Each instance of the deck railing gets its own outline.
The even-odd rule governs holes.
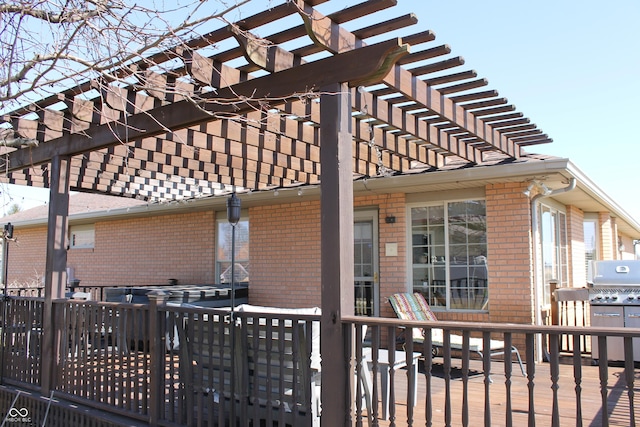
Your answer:
[[[17,384],[36,389],[40,387],[41,361],[41,349],[43,299],[34,297],[21,297],[17,298],[4,298],[0,312],[2,317],[0,325],[2,332],[0,336],[2,347],[0,354],[0,370],[3,383]]]
[[[234,417],[244,426],[266,420],[274,425],[319,425],[318,411],[329,410],[318,401],[321,369],[312,362],[319,316],[306,314],[232,313],[225,310],[163,305],[162,299],[151,298],[149,305],[61,300],[54,301],[56,355],[53,396],[157,425],[220,425]],[[636,394],[634,350],[638,353],[640,329],[623,329],[439,322],[415,322],[378,318],[352,317],[343,319],[348,354],[343,356],[351,372],[346,419],[355,426],[467,425],[635,425]],[[2,325],[3,383],[38,389],[42,357],[42,299],[14,297],[4,301]],[[601,361],[596,367],[579,352],[568,354],[561,352],[560,343],[565,337],[579,347],[582,339],[592,340],[599,345]],[[489,352],[474,357],[473,338],[481,338],[487,347],[493,339],[505,342],[505,355],[491,358]],[[624,361],[607,363],[607,347],[618,345],[611,337],[621,337],[626,356]],[[549,362],[535,363],[536,341],[540,336],[549,336]],[[442,328],[444,344],[439,352],[432,352],[430,329]],[[426,331],[421,345],[406,339],[414,328]],[[515,344],[526,362],[523,377],[510,345]],[[449,346],[459,335],[461,342],[455,351]]]

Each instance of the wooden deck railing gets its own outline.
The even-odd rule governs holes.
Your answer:
[[[640,329],[628,329],[514,325],[447,322],[414,322],[377,318],[351,317],[342,320],[346,341],[352,343],[344,357],[353,373],[347,406],[352,409],[345,417],[351,425],[393,426],[432,425],[528,425],[532,426],[635,425],[636,390],[637,386],[633,350],[639,346]],[[233,416],[244,426],[266,420],[275,425],[319,425],[317,392],[322,370],[312,366],[314,327],[321,317],[307,314],[234,313],[234,322],[226,310],[163,305],[162,298],[151,297],[148,305],[59,300],[54,302],[57,351],[54,396],[155,425],[221,425]],[[14,297],[4,301],[2,325],[3,383],[25,388],[38,389],[42,354],[42,299]],[[579,352],[566,355],[559,347],[564,336],[576,344],[592,338],[600,347],[601,364],[595,366]],[[444,344],[440,353],[433,353],[428,332],[422,345],[400,340],[413,329],[442,328]],[[506,354],[492,359],[488,353],[473,357],[471,338],[482,338],[487,346],[491,339],[505,341]],[[607,363],[607,347],[615,344],[607,337],[622,337],[627,360]],[[540,336],[549,336],[549,363],[534,363],[535,342]],[[510,349],[514,343],[526,361],[523,377]],[[455,336],[462,336],[460,351],[449,350]]]
[[[2,332],[0,336],[2,347],[0,354],[0,370],[3,383],[15,384],[35,389],[39,388],[40,384],[41,350],[43,299],[34,297],[21,297],[17,298],[4,298],[0,314],[2,318],[0,325]]]

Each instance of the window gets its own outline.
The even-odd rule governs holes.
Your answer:
[[[546,205],[541,205],[541,211],[539,228],[542,245],[542,259],[544,287],[543,288],[543,305],[549,305],[551,301],[550,281],[557,281],[559,287],[564,287],[568,286],[568,246],[567,241],[566,218],[566,214]]]
[[[354,312],[357,315],[370,316],[379,316],[378,250],[378,225],[377,221],[378,213],[377,209],[368,211],[358,211],[354,212],[354,278],[355,285],[354,294],[355,303]]]
[[[585,219],[583,224],[584,234],[585,256],[585,271],[586,277],[590,279],[592,276],[590,270],[590,261],[598,260],[597,243],[597,219]]]
[[[69,227],[69,249],[80,249],[95,248],[95,230],[93,224],[85,224],[83,225],[73,225]]]
[[[415,207],[411,209],[412,279],[414,292],[421,292],[433,308],[472,310],[486,310],[488,299],[488,284],[486,226],[486,205],[482,199],[457,202],[446,202],[440,205]]]
[[[220,283],[231,283],[231,275],[232,231],[233,227],[225,220],[220,219],[217,223],[216,273]],[[249,221],[246,219],[241,219],[236,226],[235,243],[235,267],[234,271],[235,279],[235,283],[248,283],[249,279]]]

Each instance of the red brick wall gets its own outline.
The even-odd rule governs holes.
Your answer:
[[[628,260],[632,260],[636,259],[635,256],[635,248],[633,244],[634,239],[628,235],[620,234],[619,236],[621,242],[625,249],[621,253],[621,259]]]
[[[532,246],[530,204],[529,198],[522,194],[527,185],[521,183],[492,184],[486,187],[487,223],[489,278],[490,313],[487,320],[493,322],[532,323],[534,319],[532,271]]]
[[[600,246],[599,250],[600,258],[604,260],[612,260],[616,259],[617,250],[614,250],[614,242],[615,238],[613,232],[613,220],[608,212],[600,212],[598,215],[598,223],[600,235],[599,242]]]
[[[584,213],[579,209],[573,206],[566,206],[566,213],[569,248],[569,258],[568,262],[569,268],[569,275],[568,282],[570,287],[582,287],[586,285],[586,281],[584,231]]]
[[[75,274],[83,286],[120,285],[138,286],[143,285],[166,284],[169,278],[178,279],[179,283],[192,284],[216,283],[214,275],[215,221],[214,211],[201,212],[130,219],[95,223],[95,249],[72,249],[68,251],[68,266],[75,268]]]
[[[255,304],[288,307],[319,306],[321,302],[320,286],[320,201],[302,201],[301,202],[270,206],[258,206],[250,209],[251,282],[250,302]],[[358,197],[354,204],[356,208],[373,207],[379,210],[380,301],[381,315],[392,317],[393,313],[387,303],[388,295],[405,290],[406,274],[405,198],[403,194]],[[387,243],[396,243],[398,247],[398,256],[386,256],[385,250]],[[396,216],[396,222],[392,224],[385,223],[385,216]]]
[[[250,225],[250,263],[251,267],[250,290],[250,304],[290,307],[320,306],[320,201],[304,201],[280,205],[254,207],[249,209]]]
[[[9,253],[8,257],[9,263],[7,282],[12,286],[20,287],[25,286],[42,286],[45,272],[46,256],[46,246],[47,226],[26,229],[15,229],[14,236],[18,241],[9,243]]]
[[[75,276],[81,280],[81,286],[102,286],[125,285],[132,286],[166,284],[169,278],[178,279],[179,283],[199,284],[216,283],[214,276],[215,212],[210,211],[182,214],[97,222],[95,226],[95,249],[69,249],[67,265],[75,269]],[[11,245],[9,257],[9,283],[16,281],[23,283],[29,281],[35,274],[44,275],[46,250],[46,226],[32,229],[17,229],[15,233],[19,243]]]

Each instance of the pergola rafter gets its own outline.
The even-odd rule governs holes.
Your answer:
[[[227,190],[228,185],[254,190],[283,186],[318,183],[321,177],[319,158],[319,106],[313,99],[325,81],[348,81],[352,87],[353,171],[358,176],[408,172],[415,164],[437,168],[446,165],[450,158],[481,165],[485,156],[518,159],[520,147],[552,141],[492,90],[473,91],[487,84],[474,70],[453,71],[465,62],[460,56],[446,57],[452,53],[448,44],[408,51],[395,39],[367,47],[366,39],[416,24],[413,14],[387,18],[373,25],[348,32],[342,24],[395,6],[394,0],[370,0],[324,15],[313,8],[327,0],[299,1],[277,5],[240,21],[234,26],[226,26],[110,73],[114,80],[91,80],[5,115],[4,121],[12,125],[14,141],[37,141],[38,146],[5,147],[6,161],[1,167],[9,182],[47,187],[50,181],[48,165],[54,155],[71,155],[71,189],[155,200],[201,197]],[[350,79],[344,66],[380,68],[373,64],[357,64],[348,57],[355,58],[362,49],[388,50],[390,64],[383,76],[370,76],[364,82]],[[272,21],[299,16],[301,24],[260,38],[254,37],[250,32]],[[402,41],[417,47],[436,39],[430,30],[404,36]],[[237,46],[211,55],[209,45],[235,39]],[[226,118],[235,122],[224,129],[215,123]],[[301,46],[287,51],[281,45],[295,41]],[[244,55],[247,65],[230,65]],[[327,55],[319,60],[311,57],[323,52]],[[267,75],[253,76],[257,70]]]

